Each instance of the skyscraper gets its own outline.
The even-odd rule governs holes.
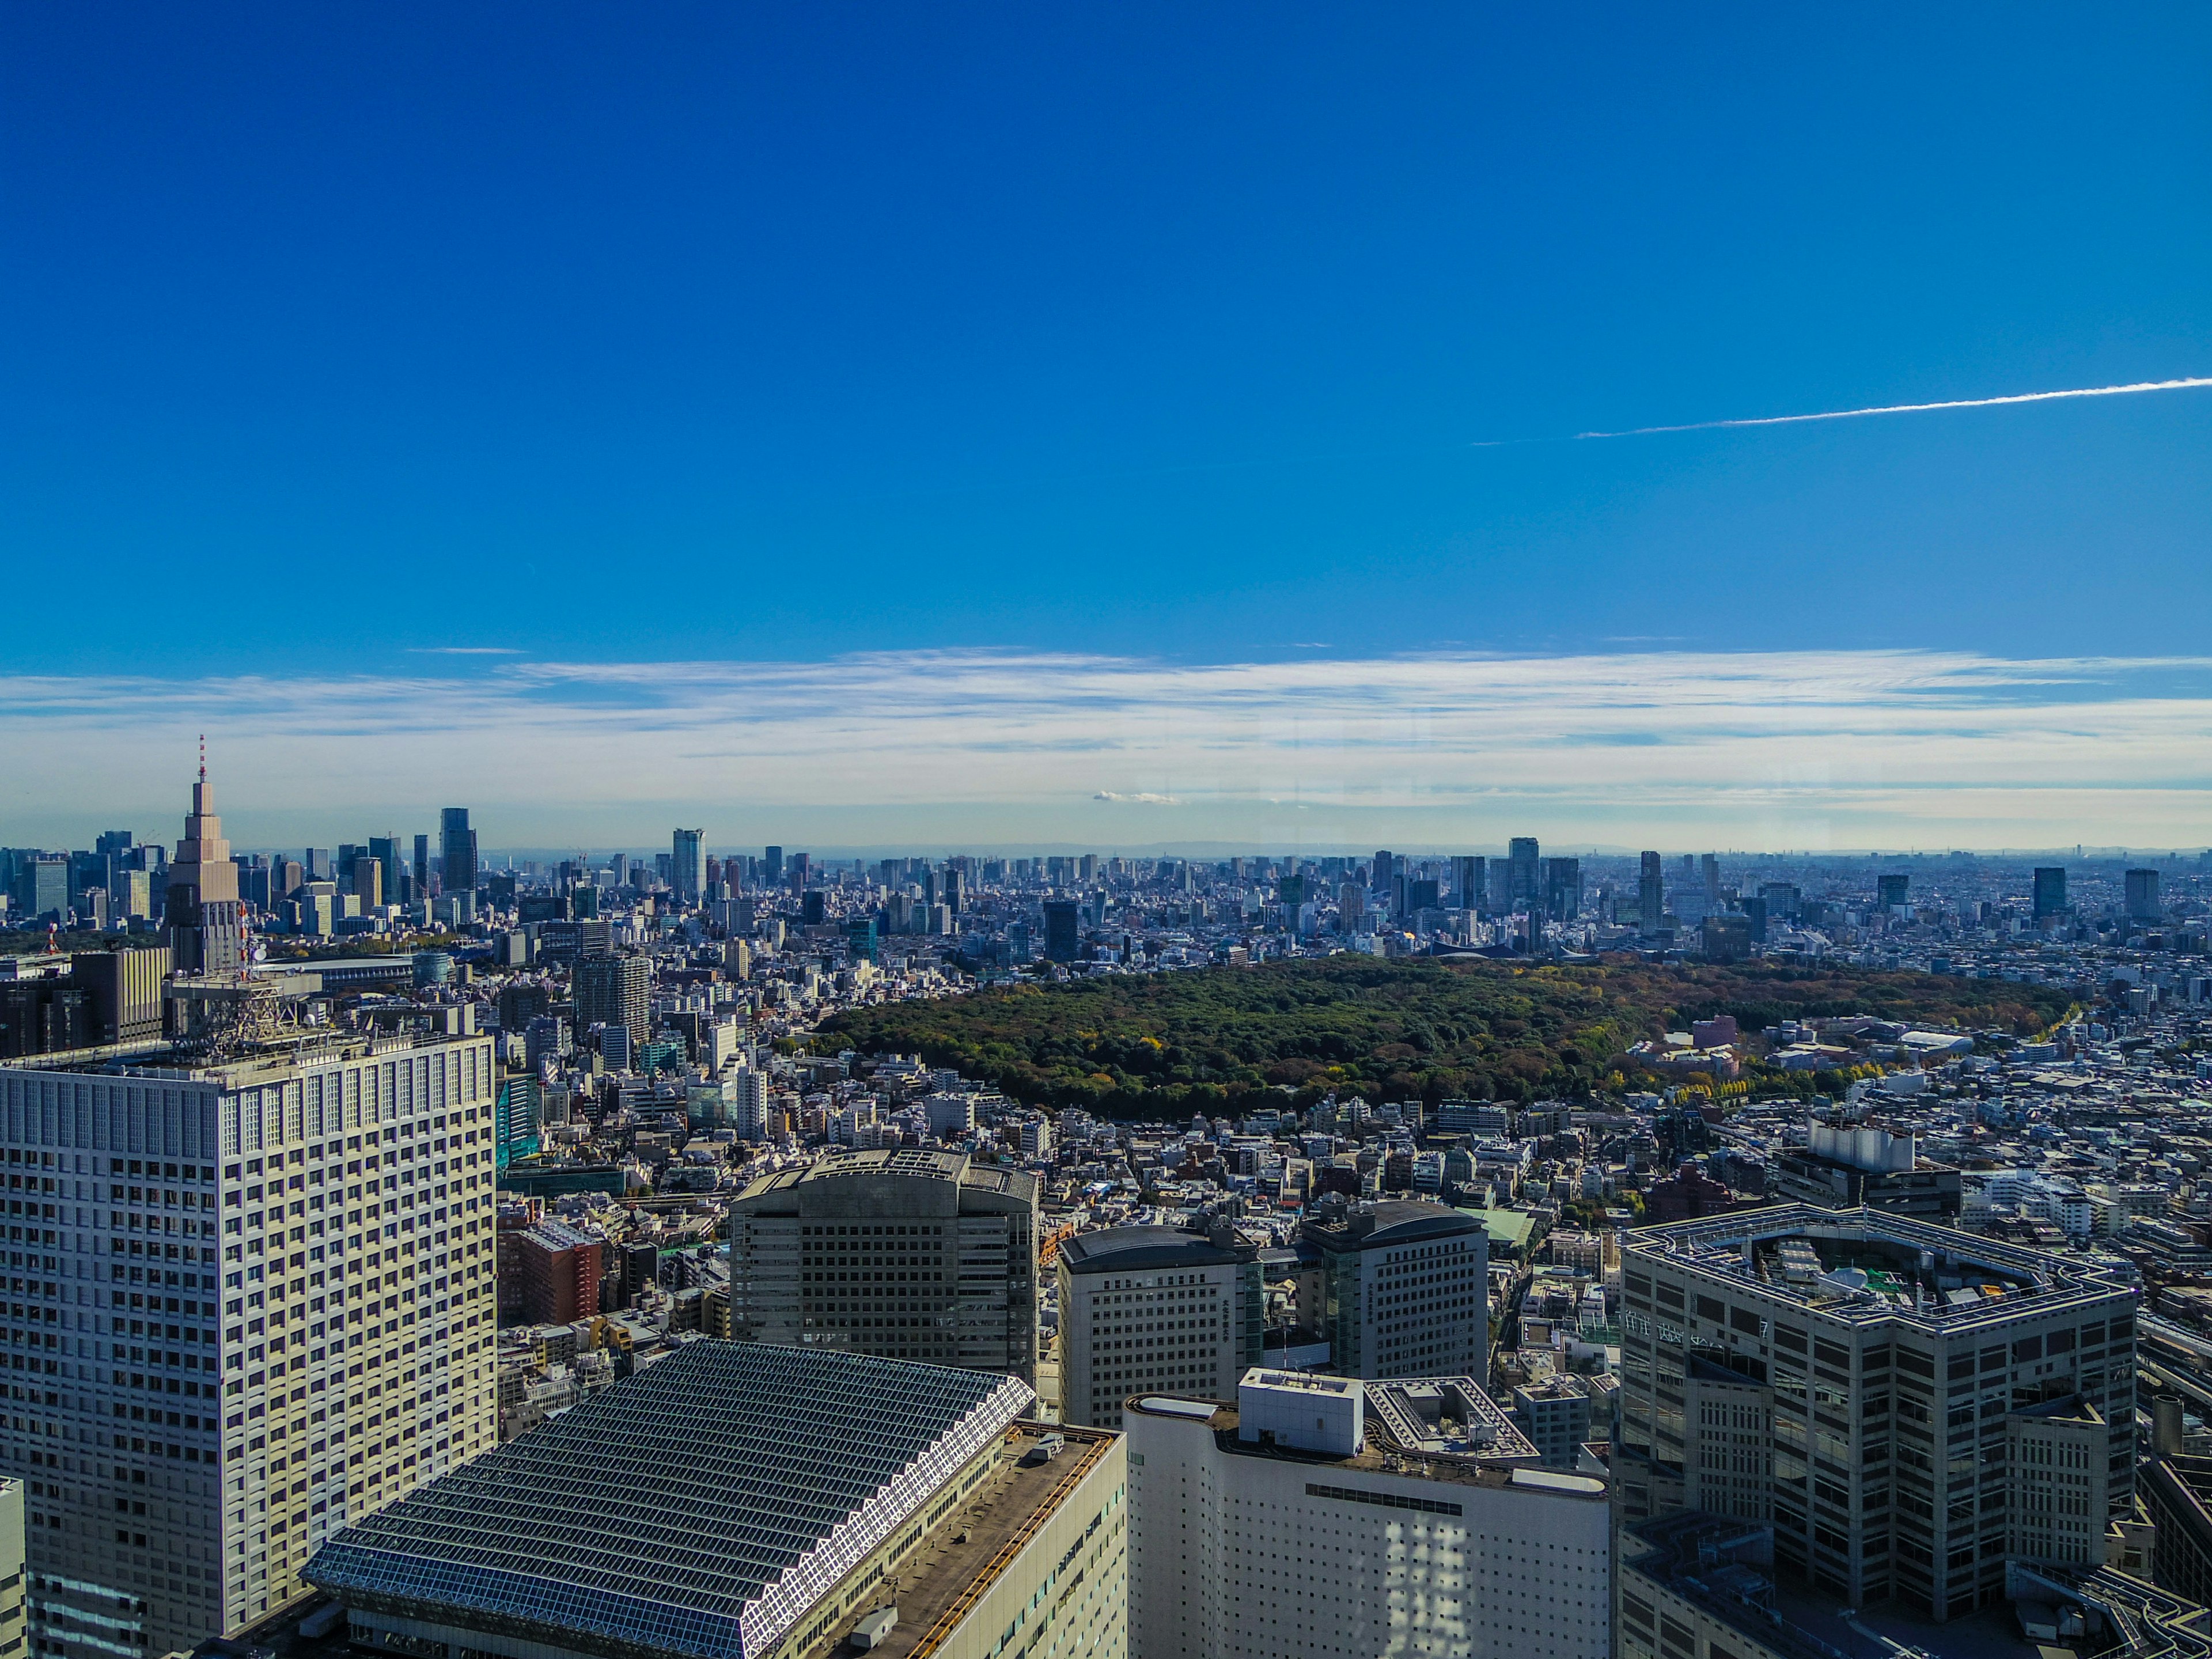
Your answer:
[[[703,830],[678,829],[673,832],[671,888],[677,904],[694,907],[702,902],[705,890],[705,860],[703,849]]]
[[[1662,929],[1665,912],[1663,866],[1658,852],[1647,850],[1641,854],[1638,890],[1638,921],[1640,931],[1648,936],[1657,933]]]
[[[1545,910],[1551,918],[1564,922],[1571,920],[1579,913],[1583,901],[1583,885],[1578,858],[1555,857],[1544,860]]]
[[[784,854],[781,847],[774,845],[765,846],[761,874],[761,884],[766,886],[780,885],[782,879],[784,863]]]
[[[1079,905],[1074,899],[1046,899],[1042,907],[1045,934],[1044,947],[1046,960],[1069,963],[1076,960],[1080,951]]]
[[[413,897],[417,900],[427,900],[429,895],[429,836],[426,834],[416,834],[413,841]]]
[[[2066,869],[2062,866],[2035,866],[2033,879],[2033,916],[2038,920],[2063,914],[2068,908]]]
[[[1389,850],[1378,850],[1374,856],[1370,884],[1370,890],[1388,895],[1393,890],[1393,881],[1397,871],[1397,861]]]
[[[468,808],[447,807],[441,813],[441,852],[442,887],[447,895],[474,890],[477,884],[477,842],[476,831],[470,826]]]
[[[1509,847],[1507,907],[1510,911],[1525,906],[1533,913],[1540,908],[1543,898],[1540,884],[1539,842],[1535,837],[1516,837],[1511,840]]]
[[[1470,911],[1481,912],[1488,908],[1487,886],[1487,860],[1480,855],[1455,855],[1451,860],[1453,888],[1456,906]]]
[[[495,1430],[491,1041],[472,1037],[375,1047],[349,1038],[185,1063],[160,1051],[140,1064],[0,1067],[0,1137],[10,1170],[35,1170],[55,1212],[10,1244],[19,1320],[76,1333],[34,1353],[21,1324],[0,1413],[0,1465],[65,1467],[67,1484],[49,1487],[28,1544],[40,1654],[96,1659],[114,1649],[161,1654],[246,1628],[304,1593],[299,1571],[325,1535],[491,1445]]]
[[[1717,908],[1721,902],[1721,886],[1718,860],[1717,854],[1708,853],[1701,857],[1701,872],[1708,908]]]
[[[2134,868],[2125,872],[2125,904],[2129,919],[2137,921],[2157,921],[2162,915],[2160,872],[2154,868]]]
[[[1893,913],[1909,904],[1910,877],[1908,873],[1881,873],[1878,878],[1878,900],[1880,907],[1885,913]]]
[[[203,757],[183,835],[170,867],[166,913],[173,970],[180,974],[234,972],[243,962],[243,930],[237,868],[213,807]]]
[[[397,835],[388,835],[382,836],[371,836],[368,844],[369,854],[380,867],[380,881],[383,903],[398,903],[410,897],[408,866],[401,855],[401,844]]]
[[[1036,1361],[1036,1179],[1029,1174],[947,1151],[861,1151],[827,1157],[807,1168],[780,1170],[752,1183],[730,1206],[732,1334],[753,1340],[916,1360],[1015,1375],[1033,1384]]]
[[[1942,1621],[2004,1599],[2007,1540],[2050,1498],[2023,1480],[2017,1443],[2090,1432],[2100,1444],[2097,1491],[2118,1515],[2131,1508],[2134,1465],[2134,1290],[2107,1268],[1878,1212],[1791,1205],[1644,1228],[1624,1236],[1620,1432],[1613,1464],[1622,1522],[1701,1510],[1773,1527],[1777,1561],[1855,1606],[1891,1598]]]

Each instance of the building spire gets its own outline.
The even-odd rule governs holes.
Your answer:
[[[201,733],[198,738],[199,755],[198,781],[204,785],[206,780],[205,750],[205,741],[204,733]]]

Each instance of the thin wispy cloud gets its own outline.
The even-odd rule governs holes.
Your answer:
[[[1860,408],[1847,410],[1650,426],[1613,431],[1589,431],[1575,434],[1577,441],[1609,439],[1855,419],[1880,416],[1987,408],[2074,399],[2094,398],[2212,387],[2212,377],[2193,377],[2096,387],[2057,390],[1973,398]]]
[[[464,801],[482,811],[488,842],[562,843],[580,815],[647,841],[678,811],[738,843],[802,821],[817,841],[895,842],[927,815],[939,840],[1082,839],[1153,819],[1100,805],[1170,806],[1177,836],[1261,841],[1297,817],[1300,835],[1486,844],[1510,833],[1667,845],[2051,845],[2079,840],[2187,845],[2212,817],[2212,659],[2004,659],[1974,653],[1840,650],[1783,653],[1645,652],[1536,658],[1457,653],[1212,664],[1014,651],[860,654],[817,662],[503,662],[469,674],[205,678],[0,676],[0,773],[14,781],[0,838],[38,839],[10,821],[48,801],[128,823],[173,815],[203,729],[226,812],[244,844],[254,845],[253,815],[330,802],[332,836],[367,812],[380,831],[431,805]]]
[[[479,646],[436,646],[404,647],[405,653],[462,656],[501,656],[522,654],[520,648],[515,647]]]

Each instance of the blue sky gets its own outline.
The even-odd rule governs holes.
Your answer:
[[[306,732],[356,757],[354,794],[301,801],[241,752],[273,728],[216,687],[252,674],[306,708],[333,674],[362,678],[364,709],[443,698],[490,720],[417,742],[469,775],[477,744],[523,743],[521,664],[629,665],[594,694],[649,711],[647,665],[787,663],[973,652],[1111,659],[1146,686],[1155,669],[1324,662],[1349,687],[1385,659],[1917,651],[2014,660],[2130,659],[2124,682],[2068,670],[2058,706],[2198,684],[2212,595],[2212,390],[1589,443],[1576,432],[2212,374],[2204,9],[1899,8],[1850,12],[1236,8],[12,8],[0,20],[0,555],[17,596],[0,757],[28,787],[15,817],[135,808],[137,760],[115,687],[240,750],[241,805],[294,815],[436,799],[402,757],[363,773],[372,730]],[[709,786],[676,748],[639,802],[797,810],[852,799],[775,769]],[[1103,735],[1132,775],[1183,765],[1118,692]],[[1081,839],[1097,794],[1158,793],[1106,766],[1038,817]],[[956,839],[992,822],[956,781],[883,802],[944,807]],[[2197,793],[2204,763],[2176,750],[2129,785]],[[550,825],[569,786],[515,784],[513,821]],[[1992,737],[2026,788],[2055,748],[2015,733]],[[102,787],[73,769],[87,754],[133,775]],[[1696,833],[1757,832],[1749,807]]]

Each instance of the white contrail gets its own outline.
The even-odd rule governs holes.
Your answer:
[[[2051,391],[1979,398],[1856,409],[1845,410],[1655,426],[1613,432],[1585,432],[1576,434],[1577,440],[1605,439],[1846,419],[1890,414],[1980,408],[2064,399],[2094,398],[2212,386],[2212,377],[2196,377],[2107,386]]]

